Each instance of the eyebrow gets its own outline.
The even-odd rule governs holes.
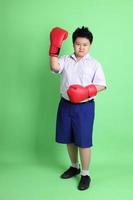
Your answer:
[[[81,44],[80,42],[76,42],[76,44]],[[83,44],[88,44],[87,41],[86,43],[81,43]]]

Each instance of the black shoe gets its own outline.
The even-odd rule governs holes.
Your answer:
[[[86,175],[87,176],[82,176],[81,174],[81,177],[78,187],[79,190],[84,190],[88,188],[89,188],[89,187],[91,180],[90,176]]]
[[[67,179],[72,177],[80,173],[80,167],[79,169],[72,167],[71,167],[63,173],[60,177],[64,179]]]

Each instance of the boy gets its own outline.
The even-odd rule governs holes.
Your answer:
[[[73,32],[72,39],[73,43],[74,53],[71,55],[64,56],[58,59],[59,51],[63,41],[67,38],[68,32],[62,28],[56,27],[51,31],[50,36],[50,50],[49,48],[50,62],[51,70],[56,73],[61,74],[61,82],[60,89],[61,99],[59,103],[57,114],[56,129],[56,142],[66,144],[69,156],[71,161],[71,165],[61,176],[61,178],[66,179],[73,177],[81,172],[81,177],[78,187],[79,190],[85,190],[89,187],[91,179],[89,171],[90,160],[91,158],[92,136],[94,119],[95,111],[95,103],[94,99],[97,93],[105,89],[106,85],[105,77],[103,72],[101,64],[88,53],[91,46],[93,40],[93,36],[89,29],[83,26],[82,28],[78,28]],[[82,169],[81,171],[80,166],[78,162],[78,149],[79,151]]]

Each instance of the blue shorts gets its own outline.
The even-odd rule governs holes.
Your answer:
[[[92,100],[82,103],[72,103],[62,98],[61,99],[59,103],[57,114],[56,125],[56,142],[66,144],[73,143],[77,146],[83,148],[87,148],[92,146],[92,138],[93,126],[95,111],[95,103],[93,98]]]

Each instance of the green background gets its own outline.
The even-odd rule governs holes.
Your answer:
[[[100,199],[106,200],[133,199],[133,194],[132,190],[133,184],[133,136],[132,119],[133,108],[132,104],[133,100],[132,88],[133,60],[133,28],[132,24],[133,18],[133,1],[127,0],[119,1],[121,0],[101,0],[65,1],[57,0],[51,1],[35,0],[30,1],[9,0],[2,0],[0,4],[0,65],[0,200],[19,200],[70,199],[91,199],[95,200]],[[49,44],[49,32],[53,27],[58,26],[68,30],[70,36],[64,43],[61,50],[60,55],[69,54],[73,52],[71,37],[73,31],[82,25],[88,26],[94,35],[94,40],[90,54],[99,60],[103,66],[107,82],[107,90],[98,94],[96,101],[96,115],[94,129],[94,145],[92,151],[92,157],[90,169],[92,180],[90,189],[83,192],[77,190],[77,185],[80,178],[79,176],[70,180],[61,180],[59,176],[70,164],[65,145],[60,145],[55,142],[55,124],[56,112],[59,100],[59,88],[60,76],[52,74],[49,69],[49,58],[48,54]]]

